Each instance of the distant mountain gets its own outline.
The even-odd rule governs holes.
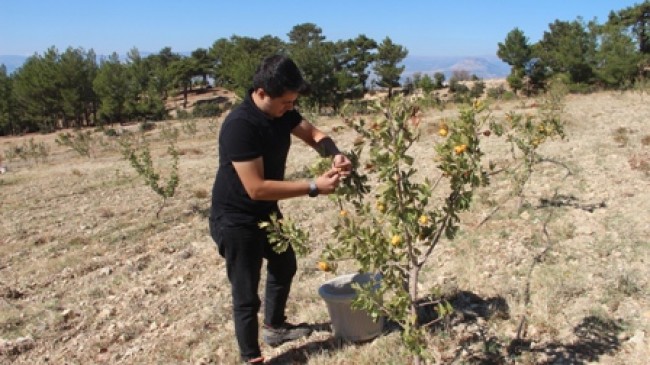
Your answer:
[[[504,78],[510,73],[510,66],[502,61],[496,56],[468,57],[441,57],[419,56],[409,56],[403,62],[405,69],[402,78],[411,77],[416,73],[428,74],[431,76],[437,72],[442,72],[447,80],[451,77],[454,71],[466,71],[471,75],[473,74],[483,79]]]
[[[503,62],[497,56],[469,57],[446,57],[416,56],[409,56],[403,62],[405,69],[402,78],[412,77],[417,72],[432,75],[437,72],[442,72],[448,81],[454,71],[463,70],[475,75],[482,79],[503,78],[507,76],[510,72],[510,66]],[[0,64],[4,64],[7,69],[7,73],[10,74],[20,67],[28,57],[15,55],[0,55]],[[141,56],[145,57],[149,53],[141,52]]]

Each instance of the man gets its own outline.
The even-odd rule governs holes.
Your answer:
[[[259,223],[268,220],[272,213],[281,216],[277,200],[308,195],[312,197],[332,193],[351,168],[350,160],[340,152],[332,140],[302,117],[294,108],[298,96],[308,92],[309,86],[292,60],[284,56],[272,56],[263,60],[253,77],[253,86],[242,103],[225,118],[219,137],[219,165],[213,188],[210,222],[211,235],[218,247],[219,254],[225,258],[228,278],[231,284],[235,330],[242,360],[247,363],[264,363],[258,341],[258,325],[257,316],[261,303],[258,292],[263,258],[267,260],[267,278],[265,292],[263,339],[268,345],[275,346],[310,334],[310,329],[305,326],[295,326],[286,322],[285,308],[292,280],[296,270],[296,256],[291,248],[280,254],[274,252],[263,229],[259,228]],[[310,181],[285,181],[284,176],[287,157],[291,142],[291,135],[299,138],[323,155],[333,157],[332,169]]]

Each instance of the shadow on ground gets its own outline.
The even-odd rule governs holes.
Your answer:
[[[266,364],[275,365],[298,364],[305,364],[312,355],[330,351],[338,351],[346,345],[345,342],[331,336],[329,339],[324,340],[309,342],[297,348],[293,348],[282,354],[271,359],[267,360]],[[321,331],[332,332],[330,322],[318,323],[308,325],[314,332]]]
[[[577,339],[570,343],[553,342],[536,345],[524,336],[512,340],[489,333],[489,320],[505,320],[510,317],[508,303],[501,296],[484,298],[467,291],[461,291],[440,300],[425,299],[420,302],[420,323],[427,324],[432,333],[443,331],[458,335],[450,337],[450,341],[457,341],[455,356],[449,363],[478,364],[482,365],[513,364],[525,353],[530,353],[538,360],[537,364],[585,364],[598,361],[601,356],[617,352],[621,345],[618,336],[623,329],[621,322],[594,316],[585,317],[573,330]],[[268,364],[303,364],[316,354],[339,351],[350,344],[333,337],[324,340],[309,342],[297,348],[293,348],[278,356],[268,360]],[[453,314],[437,321],[437,304],[448,302],[453,308]],[[313,331],[326,331],[331,332],[330,323],[317,323],[310,325]],[[393,322],[386,321],[385,333],[401,331],[400,326]],[[464,333],[457,332],[461,328],[466,328]]]
[[[585,364],[598,361],[601,356],[617,352],[621,345],[618,336],[623,329],[622,325],[619,321],[593,316],[586,317],[572,329],[577,339],[570,343],[551,342],[533,346],[531,340],[522,337],[510,340],[490,333],[488,320],[509,319],[509,307],[504,298],[498,296],[484,299],[473,293],[465,291],[461,291],[445,299],[454,307],[454,312],[449,318],[439,322],[432,330],[447,330],[451,332],[463,325],[474,324],[473,329],[470,333],[463,333],[457,345],[456,355],[453,361],[468,364],[494,365],[501,364],[516,364],[519,357],[526,353],[530,353],[538,360],[537,364]],[[432,316],[436,316],[435,307],[425,312]],[[486,322],[479,322],[480,317]],[[426,318],[430,321],[436,318]]]
[[[573,330],[578,339],[572,343],[565,344],[559,343],[549,343],[539,347],[532,347],[530,341],[522,340],[513,340],[508,347],[508,353],[512,356],[518,356],[525,352],[540,354],[544,354],[544,360],[539,364],[585,364],[595,362],[603,355],[616,353],[621,346],[618,336],[623,329],[622,322],[594,316],[588,316],[583,319]]]

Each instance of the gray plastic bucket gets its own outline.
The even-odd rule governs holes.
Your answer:
[[[357,274],[359,273],[340,276],[326,282],[319,289],[319,294],[326,302],[332,325],[335,337],[354,342],[364,341],[372,339],[381,334],[383,330],[384,319],[382,316],[375,322],[367,312],[351,308],[351,303],[357,296],[356,292],[352,285],[355,283],[362,284],[368,283],[373,278],[371,274]],[[375,276],[375,280],[379,280],[379,276]]]

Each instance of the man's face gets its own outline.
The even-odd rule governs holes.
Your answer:
[[[260,110],[270,117],[275,118],[281,117],[283,115],[288,111],[293,110],[299,94],[296,92],[288,91],[279,97],[273,98],[266,94],[263,89],[258,89],[253,92],[256,94],[256,104]]]

